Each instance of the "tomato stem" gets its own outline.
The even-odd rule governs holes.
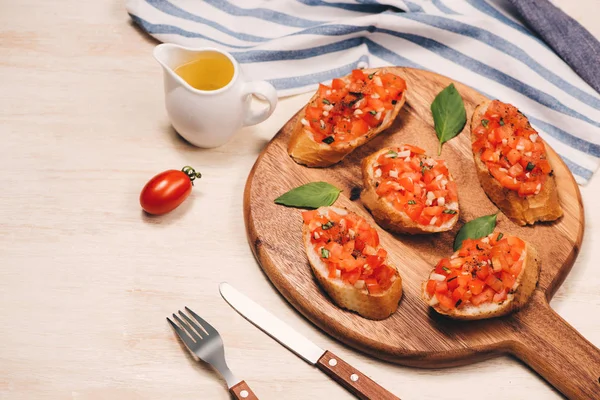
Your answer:
[[[201,178],[202,174],[200,172],[196,172],[194,168],[190,166],[185,166],[182,168],[182,172],[184,172],[189,178],[193,186],[195,178]]]

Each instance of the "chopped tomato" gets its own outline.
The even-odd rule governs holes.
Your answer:
[[[539,183],[535,182],[523,182],[519,188],[518,190],[520,195],[523,196],[531,195],[536,193]]]
[[[523,167],[519,164],[517,163],[513,165],[512,166],[508,171],[508,173],[511,177],[516,178],[520,176],[523,172]]]
[[[485,282],[486,284],[497,292],[498,292],[502,291],[504,287],[501,281],[494,275],[489,275]]]
[[[367,290],[372,294],[381,293],[389,288],[395,280],[397,274],[396,269],[386,264],[388,252],[379,246],[379,239],[377,231],[372,227],[364,219],[353,213],[339,214],[330,209],[324,216],[317,210],[303,212],[302,217],[305,225],[309,228],[315,252],[326,265],[328,269],[328,276],[332,279],[340,279],[349,284],[353,285],[360,279],[365,281]]]
[[[494,294],[493,298],[493,302],[498,303],[502,302],[503,301],[507,298],[507,289],[503,289],[502,291],[495,294]]]
[[[515,165],[521,158],[522,157],[521,152],[517,151],[519,150],[511,149],[511,151],[510,149],[506,155],[506,159],[507,158],[511,165]]]
[[[485,283],[479,279],[475,279],[470,282],[469,287],[473,295],[477,295],[481,293],[485,287]]]
[[[471,303],[476,306],[477,306],[485,302],[491,302],[495,293],[494,293],[493,289],[489,288],[487,288],[487,289],[478,295],[474,296],[471,299]]]
[[[481,158],[482,161],[491,162],[497,162],[499,159],[498,154],[497,154],[492,150],[488,148],[482,153]]]
[[[436,286],[436,281],[434,280],[429,280],[427,284],[426,289],[427,293],[431,296],[434,294]]]
[[[431,279],[427,283],[425,289],[429,296],[435,296],[444,310],[462,307],[466,304],[478,305],[489,302],[498,303],[504,301],[513,288],[522,268],[522,263],[524,258],[525,242],[514,236],[504,235],[500,233],[493,233],[484,238],[464,240],[460,248],[451,257],[440,260],[434,271],[436,274],[444,276],[444,281]]]
[[[446,278],[447,288],[450,290],[455,290],[459,285],[456,273],[452,272],[452,273],[448,275],[447,280]]]
[[[366,81],[366,78],[362,70],[358,69],[354,69],[356,70],[353,70],[351,75],[354,80]]]
[[[436,288],[436,292],[440,293],[444,293],[448,292],[448,286],[447,282],[437,282]]]
[[[304,223],[308,223],[315,218],[318,214],[317,210],[311,210],[313,211],[308,211],[302,212],[302,216],[304,221]]]
[[[336,78],[332,80],[332,89],[337,90],[344,88],[346,85],[346,84],[343,79]]]
[[[347,282],[353,285],[357,282],[361,274],[361,272],[360,268],[356,268],[350,271],[343,271],[341,274],[342,279]]]
[[[448,310],[454,308],[455,304],[451,298],[449,296],[441,294],[437,294],[436,296],[439,302],[442,309]]]
[[[385,74],[375,73],[366,75],[364,71],[358,69],[353,71],[348,77],[332,79],[331,85],[320,84],[315,99],[306,107],[304,118],[299,121],[308,130],[312,133],[312,138],[315,142],[336,146],[365,135],[371,129],[380,125],[383,121],[388,111],[393,109],[402,96],[406,86],[403,79],[393,74]]]
[[[516,280],[515,276],[507,272],[502,272],[501,276],[501,280],[505,288],[510,289],[514,284]]]
[[[388,201],[394,208],[405,213],[412,220],[423,225],[441,226],[456,216],[458,208],[458,197],[456,184],[450,176],[446,163],[442,160],[435,160],[424,154],[424,150],[418,147],[410,145],[400,145],[402,146],[386,148],[381,153],[373,167],[373,173],[377,194]]]
[[[365,281],[369,294],[374,295],[380,294],[383,292],[379,284],[376,279],[370,278],[369,278],[365,280]]]
[[[352,137],[356,137],[361,136],[368,132],[370,128],[368,124],[362,119],[358,119],[352,122],[352,124],[351,133]]]
[[[517,192],[519,196],[524,197],[538,194],[553,169],[547,159],[545,147],[538,134],[530,125],[526,118],[514,106],[494,100],[489,106],[481,121],[480,125],[473,130],[475,137],[472,147],[473,151],[486,165],[492,176],[505,188]]]
[[[455,303],[455,304],[460,300],[462,300],[464,296],[467,291],[465,288],[461,287],[457,287],[452,293],[452,298]]]

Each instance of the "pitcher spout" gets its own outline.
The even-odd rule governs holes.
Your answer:
[[[191,58],[193,56],[191,54],[187,57],[185,53],[190,51],[182,47],[174,44],[168,43],[163,43],[158,45],[154,48],[153,55],[157,61],[166,71],[170,71],[172,73],[177,66],[183,63],[186,58]]]

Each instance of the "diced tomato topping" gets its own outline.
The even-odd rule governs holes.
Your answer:
[[[455,304],[460,301],[462,301],[462,299],[467,291],[468,290],[462,287],[457,287],[452,293],[452,298],[455,303]]]
[[[458,211],[458,196],[456,183],[451,179],[446,163],[442,160],[435,160],[425,155],[425,150],[409,144],[384,149],[374,165],[372,172],[375,180],[376,192],[379,196],[389,201],[396,209],[405,213],[412,220],[423,225],[441,226],[455,217]]]
[[[332,87],[330,88],[337,90],[345,88],[346,84],[344,80],[337,78],[336,78],[332,80]]]
[[[370,278],[369,278],[365,280],[365,281],[369,294],[373,295],[377,295],[382,293],[383,292],[379,284],[376,279]]]
[[[356,70],[353,70],[351,75],[354,80],[357,80],[364,81],[367,79],[362,70],[358,69],[354,69]]]
[[[538,134],[530,125],[526,117],[521,114],[514,106],[494,100],[489,106],[481,121],[480,125],[473,130],[476,139],[472,145],[473,152],[485,163],[492,176],[504,187],[517,192],[519,196],[524,197],[539,194],[545,182],[552,172],[551,166],[547,159],[545,146]]]
[[[477,295],[481,293],[485,287],[485,283],[479,279],[475,279],[470,282],[469,287],[473,295]]]
[[[447,310],[462,307],[466,304],[478,305],[489,302],[498,303],[504,301],[512,291],[518,276],[521,272],[525,248],[525,242],[517,237],[497,233],[493,233],[484,238],[464,240],[460,248],[449,258],[444,258],[439,262],[434,270],[436,274],[444,276],[444,281],[431,279],[427,283],[425,290],[430,297],[436,297],[442,309]]]
[[[495,294],[494,294],[493,298],[493,302],[495,303],[499,303],[503,301],[507,298],[507,290],[506,288],[502,290],[502,291]]]
[[[352,285],[354,285],[358,280],[360,278],[361,272],[360,268],[355,268],[355,269],[348,271],[343,271],[341,274],[342,279]]]
[[[493,151],[494,150],[487,148],[481,155],[481,157],[482,161],[491,162],[498,162],[499,158],[498,154]]]
[[[524,197],[530,195],[535,194],[537,190],[539,183],[535,182],[523,182],[519,188],[518,191],[520,195]]]
[[[426,289],[427,293],[431,296],[434,294],[436,286],[436,281],[434,280],[429,280],[427,284]]]
[[[317,210],[302,212],[303,223],[308,226],[315,252],[328,267],[328,276],[333,279],[339,279],[354,286],[360,280],[364,281],[366,289],[372,294],[382,293],[392,285],[397,275],[397,270],[386,263],[388,254],[386,250],[379,246],[379,239],[377,231],[365,220],[354,213],[338,214],[332,210],[328,210],[327,214],[323,215]]]
[[[397,104],[406,88],[404,80],[398,76],[387,73],[383,74],[379,72],[368,74],[361,70],[356,69],[347,77],[333,79],[331,85],[319,85],[316,98],[306,107],[304,118],[300,121],[312,134],[312,138],[317,142],[335,146],[365,135],[370,130],[380,125],[389,111]]]
[[[519,163],[512,165],[510,169],[509,168],[508,173],[511,177],[515,178],[519,176],[523,173],[523,168]]]
[[[445,282],[438,282],[436,286],[436,292],[440,293],[444,293],[448,292],[448,284]]]
[[[488,288],[478,295],[475,295],[471,297],[471,303],[476,306],[477,306],[485,302],[491,302],[495,293],[492,288]]]
[[[447,295],[441,294],[439,294],[435,296],[437,297],[439,302],[442,309],[449,310],[455,307],[455,303],[452,299],[452,298]]]
[[[456,274],[457,273],[452,273],[448,275],[446,281],[448,290],[454,290],[459,286],[458,277]]]
[[[302,216],[305,224],[306,223],[307,224],[316,217],[318,213],[317,210],[311,210],[313,211],[308,211],[302,212]]]
[[[352,137],[356,137],[361,136],[368,132],[370,128],[368,124],[362,119],[358,119],[352,122],[352,124],[351,133]]]

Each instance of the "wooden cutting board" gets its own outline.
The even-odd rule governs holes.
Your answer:
[[[513,315],[482,321],[455,321],[433,313],[420,297],[421,284],[437,261],[451,254],[453,239],[464,222],[499,211],[482,191],[475,171],[469,137],[469,122],[461,134],[444,145],[441,158],[446,160],[459,188],[460,221],[451,232],[414,237],[391,234],[379,228],[380,238],[394,265],[398,266],[403,279],[404,295],[395,314],[383,321],[371,321],[337,307],[319,287],[311,272],[301,239],[302,220],[300,210],[276,205],[272,200],[290,189],[309,182],[326,181],[344,190],[335,204],[359,213],[377,226],[356,195],[361,188],[360,160],[381,147],[405,143],[417,145],[435,157],[438,143],[429,106],[437,94],[452,81],[448,78],[429,72],[407,68],[402,71],[408,87],[407,100],[393,126],[334,166],[323,169],[300,166],[289,157],[286,149],[297,115],[286,124],[265,148],[251,171],[246,185],[244,203],[247,233],[251,247],[262,268],[273,284],[288,301],[307,318],[327,333],[348,345],[379,358],[405,365],[435,368],[476,362],[503,353],[512,354],[531,367],[565,395],[575,399],[600,399],[600,351],[583,337],[549,307],[548,302],[571,269],[580,248],[584,229],[584,214],[579,189],[568,169],[552,149],[547,149],[555,172],[564,215],[558,222],[520,228],[500,213],[498,217],[498,229],[524,238],[534,244],[541,256],[542,268],[538,286],[527,307]],[[464,101],[469,121],[475,106],[487,98],[467,86],[454,82]]]

